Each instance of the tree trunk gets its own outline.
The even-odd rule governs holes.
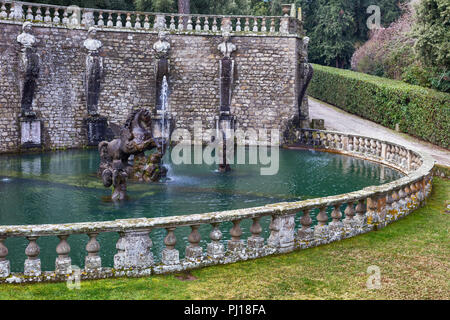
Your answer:
[[[190,0],[178,0],[178,13],[181,14],[190,14]]]

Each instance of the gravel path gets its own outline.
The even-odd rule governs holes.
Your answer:
[[[435,145],[387,128],[368,120],[363,119],[355,115],[353,115],[335,107],[310,97],[309,99],[310,113],[310,118],[325,119],[325,129],[362,135],[370,137],[377,138],[403,145],[412,149],[420,150],[432,155],[439,165],[450,166],[450,151]]]

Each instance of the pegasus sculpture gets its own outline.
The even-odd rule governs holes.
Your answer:
[[[139,109],[132,112],[123,127],[112,124],[109,125],[118,138],[111,141],[104,141],[100,142],[98,147],[100,155],[100,167],[98,173],[101,177],[105,187],[109,187],[113,186],[112,199],[114,201],[126,199],[126,193],[127,179],[130,178],[148,182],[153,181],[158,181],[165,175],[167,171],[161,163],[161,159],[164,154],[163,145],[164,147],[163,138],[154,138],[152,134],[152,120],[150,112],[145,109]],[[147,158],[143,152],[157,148],[156,152],[152,154]],[[129,163],[132,155],[133,163]]]

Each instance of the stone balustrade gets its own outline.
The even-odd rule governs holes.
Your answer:
[[[21,2],[17,1],[1,0],[0,19],[15,21],[30,21],[36,24],[40,23],[73,28],[88,28],[94,26],[105,29],[109,28],[148,31],[156,31],[165,30],[169,32],[208,33],[219,33],[228,32],[232,34],[240,34],[295,35],[302,33],[302,21],[289,16],[234,16],[187,14],[163,13],[155,13],[99,9],[81,8],[74,6],[67,7],[44,4]]]
[[[328,131],[301,129],[295,133],[297,137],[295,145],[357,157],[381,163],[401,171],[406,176],[384,185],[367,187],[361,190],[344,194],[295,202],[276,203],[259,207],[201,214],[153,218],[127,219],[113,221],[48,225],[0,226],[0,282],[63,281],[73,272],[71,265],[69,237],[76,234],[86,234],[86,255],[84,268],[80,275],[82,279],[93,279],[120,276],[140,276],[173,272],[217,264],[224,264],[307,248],[350,237],[373,230],[378,230],[410,213],[424,204],[431,191],[431,183],[434,160],[429,156],[386,141],[360,136]],[[12,273],[5,240],[13,237],[26,238],[29,243],[25,251],[24,273]],[[40,249],[36,241],[41,237],[59,237],[59,243],[56,248],[55,272],[42,272],[39,256]],[[97,239],[98,234],[107,232],[114,232],[119,234],[113,268],[102,267],[100,255],[101,245]],[[165,229],[167,233],[163,240],[165,247],[160,257],[153,257],[151,234],[154,229]],[[176,249],[177,239],[174,231],[179,228],[189,228],[190,232],[184,248],[184,258],[180,260],[180,252]],[[208,224],[211,230],[206,248],[200,245],[202,239],[198,228]],[[260,220],[264,217],[270,217],[269,236],[265,240]],[[251,220],[250,236],[244,240],[241,226],[243,220]],[[220,225],[231,222],[230,239],[224,242]],[[311,225],[313,214],[318,222],[316,226]],[[300,227],[296,229],[295,220],[300,222]]]

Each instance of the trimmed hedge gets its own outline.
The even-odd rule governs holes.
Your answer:
[[[313,97],[331,104],[351,113],[373,121],[390,128],[394,129],[397,122],[401,131],[448,149],[450,140],[450,94],[440,92],[418,86],[410,85],[402,82],[351,71],[313,64],[314,74],[307,93]]]

